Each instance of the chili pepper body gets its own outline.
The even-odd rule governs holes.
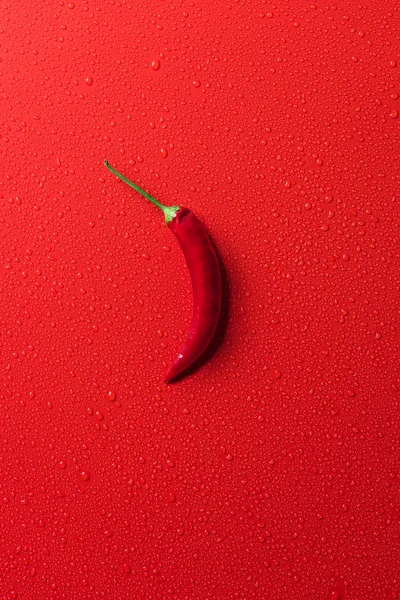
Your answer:
[[[221,273],[217,255],[207,232],[203,224],[190,209],[181,207],[172,220],[168,223],[168,227],[173,231],[182,249],[191,276],[193,299],[193,314],[185,342],[175,361],[169,370],[165,378],[166,383],[170,382],[189,368],[206,350],[214,335],[217,327],[220,315],[222,302],[222,290]]]
[[[119,173],[105,161],[105,166],[118,177],[157,206],[163,211],[167,225],[175,235],[182,249],[191,277],[193,297],[193,314],[185,342],[175,361],[165,376],[165,382],[169,383],[186,371],[206,350],[214,335],[219,321],[222,303],[222,283],[220,267],[214,247],[204,225],[190,209],[176,206],[168,207],[161,204],[138,186]]]

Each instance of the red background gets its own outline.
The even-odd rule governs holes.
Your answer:
[[[391,599],[400,597],[398,574],[399,308],[399,11],[396,1],[362,3],[293,0],[272,4],[255,0],[140,2],[136,0],[3,1],[0,6],[0,144],[0,341],[1,599],[220,599],[328,600]],[[230,304],[225,309],[225,333],[211,359],[183,381],[166,387],[162,377],[182,344],[191,314],[190,279],[179,247],[158,210],[105,170],[104,159],[166,204],[187,204],[205,222],[223,261]]]

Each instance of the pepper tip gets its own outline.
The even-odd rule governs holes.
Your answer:
[[[169,384],[173,382],[176,379],[177,375],[177,374],[170,369],[166,374],[164,378],[164,383]]]

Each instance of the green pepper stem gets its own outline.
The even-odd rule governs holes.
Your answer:
[[[176,212],[180,210],[180,207],[176,206],[166,206],[162,204],[153,197],[144,191],[144,190],[117,171],[105,160],[104,163],[107,169],[132,188],[155,205],[162,210],[164,215],[166,224],[167,224],[173,219],[176,214]]]

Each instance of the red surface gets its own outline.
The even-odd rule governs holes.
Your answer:
[[[398,572],[399,544],[399,216],[399,10],[396,2],[333,3],[232,1],[160,2],[78,0],[66,2],[1,2],[0,35],[1,154],[0,159],[0,256],[1,463],[0,598],[36,599],[323,600],[391,599],[400,597]],[[162,202],[187,205],[203,219],[217,245],[229,281],[230,305],[225,338],[211,359],[196,372],[176,385],[163,385],[163,375],[183,341],[191,315],[190,282],[182,254],[158,211],[105,170],[104,158]]]

